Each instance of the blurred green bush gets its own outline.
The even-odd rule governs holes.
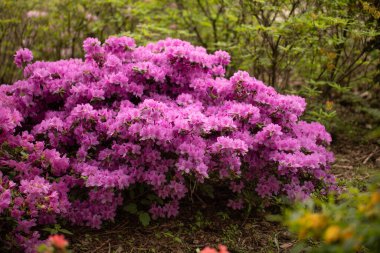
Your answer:
[[[250,71],[253,75],[278,89],[302,95],[308,99],[310,109],[307,118],[323,122],[332,130],[336,128],[347,127],[347,124],[339,124],[335,116],[340,106],[353,108],[352,112],[371,118],[370,122],[363,120],[363,124],[369,129],[368,139],[380,138],[380,130],[375,127],[380,121],[375,115],[380,115],[380,81],[380,3],[375,0],[359,1],[353,0],[193,0],[56,0],[0,0],[0,83],[10,83],[20,77],[21,73],[15,69],[13,62],[13,54],[19,47],[27,47],[33,51],[36,59],[51,60],[82,56],[81,42],[87,37],[92,36],[103,40],[110,35],[122,34],[134,37],[140,44],[168,37],[177,37],[205,47],[210,51],[221,49],[228,51],[232,57],[229,74],[239,69]],[[338,116],[347,114],[343,110]]]
[[[363,252],[380,252],[380,193],[379,182],[368,186],[368,191],[361,192],[356,188],[352,188],[335,199],[332,195],[329,201],[322,201],[317,198],[305,203],[300,203],[287,212],[285,216],[285,223],[292,231],[298,235],[299,241],[293,248],[291,252],[318,252],[325,253],[329,252],[334,253]]]

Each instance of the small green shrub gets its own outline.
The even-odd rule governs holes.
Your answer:
[[[302,251],[311,252],[379,252],[380,248],[380,192],[379,188],[374,187],[367,192],[361,192],[354,188],[348,192],[343,194],[336,200],[333,198],[326,202],[316,199],[305,204],[301,204],[296,208],[288,212],[286,216],[286,225],[297,235],[301,242],[293,249],[295,253]],[[311,246],[313,241],[314,247]]]

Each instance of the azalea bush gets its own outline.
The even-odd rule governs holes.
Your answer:
[[[294,210],[288,212],[286,222],[290,229],[298,235],[300,243],[294,248],[308,252],[379,252],[380,248],[380,192],[379,188],[374,188],[367,192],[361,192],[357,189],[352,189],[348,192],[343,194],[336,200],[332,198],[327,203],[316,199],[314,201],[310,200],[306,205],[301,204]],[[314,247],[305,243],[311,240],[318,241],[321,243]]]
[[[230,189],[231,193],[225,204],[234,209],[242,209],[245,204],[242,192],[249,191],[262,201],[277,195],[285,195],[292,199],[303,199],[313,192],[325,193],[335,188],[334,177],[328,172],[334,155],[326,148],[332,139],[322,125],[314,122],[310,123],[300,120],[306,105],[303,98],[292,95],[283,95],[241,70],[229,77],[225,77],[225,69],[230,60],[229,54],[221,50],[209,55],[205,49],[177,39],[168,39],[138,47],[130,37],[110,37],[102,44],[98,39],[88,38],[84,42],[85,59],[73,59],[50,62],[39,61],[32,63],[33,55],[28,49],[20,49],[15,56],[15,64],[23,69],[24,79],[9,85],[0,85],[0,214],[8,219],[11,233],[19,244],[28,249],[40,241],[39,227],[63,221],[98,229],[104,221],[113,221],[119,206],[126,205],[128,210],[139,215],[142,221],[178,215],[181,200],[202,185],[213,184]],[[131,202],[142,198],[140,194],[149,194],[149,207],[138,212]]]
[[[0,6],[0,84],[9,84],[21,78],[21,73],[17,71],[11,57],[18,48],[25,47],[32,50],[36,59],[53,61],[62,59],[83,57],[82,42],[86,37],[96,37],[103,41],[111,35],[124,35],[134,37],[140,45],[168,37],[179,38],[204,47],[210,52],[220,49],[228,51],[233,59],[226,72],[230,75],[239,70],[244,70],[273,87],[305,97],[310,105],[302,119],[321,122],[334,136],[345,137],[359,142],[368,141],[378,141],[380,134],[380,128],[376,127],[379,121],[380,67],[380,34],[379,29],[380,5],[378,0],[328,0],[310,1],[288,0],[200,0],[196,1],[174,0],[155,0],[143,1],[121,0],[52,0],[48,1],[34,0],[1,0]],[[333,101],[335,105],[333,110],[328,110],[323,104]]]

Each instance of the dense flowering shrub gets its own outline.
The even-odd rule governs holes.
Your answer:
[[[0,211],[3,215],[12,217],[15,221],[14,233],[19,243],[26,247],[38,243],[39,234],[33,230],[37,225],[54,223],[61,218],[76,224],[99,228],[103,221],[114,219],[116,210],[123,202],[122,192],[134,185],[143,185],[157,195],[160,200],[152,204],[150,212],[154,218],[177,216],[180,203],[189,190],[189,182],[207,183],[212,180],[229,187],[236,197],[225,202],[233,209],[240,209],[245,205],[240,192],[251,185],[259,197],[264,198],[284,194],[292,198],[304,198],[314,191],[325,191],[334,186],[334,178],[328,172],[333,156],[326,148],[332,139],[320,123],[309,123],[299,120],[306,106],[304,99],[296,96],[280,94],[241,70],[229,78],[223,77],[231,57],[221,50],[209,55],[205,49],[177,39],[168,39],[137,48],[133,39],[125,37],[111,37],[103,45],[95,37],[84,40],[85,60],[73,59],[50,62],[37,61],[24,67],[24,79],[9,85],[0,85],[0,140],[1,144]],[[23,49],[15,55],[15,63],[20,67],[33,59],[30,51]]]

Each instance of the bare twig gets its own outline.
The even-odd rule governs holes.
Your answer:
[[[363,162],[364,165],[370,160],[372,156],[378,152],[378,147],[376,146],[375,150],[367,156],[365,160]]]
[[[103,246],[110,242],[110,239],[109,239],[103,243],[98,247],[91,252],[94,253],[95,253],[102,248],[103,248]]]
[[[333,165],[333,167],[347,169],[353,169],[353,166],[349,165],[341,165],[335,164],[337,165]]]

